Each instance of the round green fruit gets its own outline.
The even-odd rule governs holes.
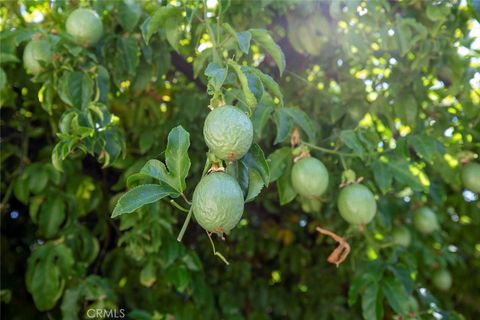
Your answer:
[[[451,275],[449,271],[445,269],[441,269],[439,270],[438,270],[433,274],[432,281],[435,287],[440,290],[445,291],[449,290],[452,284],[452,279]]]
[[[413,224],[418,231],[424,234],[430,234],[439,228],[438,222],[435,214],[429,207],[423,207],[416,210],[413,215]]]
[[[466,165],[465,166],[462,170],[462,174],[461,175],[464,186],[468,189],[476,193],[480,193],[480,164],[471,162]]]
[[[327,169],[321,161],[312,157],[304,158],[298,161],[293,165],[291,173],[291,179],[292,185],[295,191],[302,196],[308,198],[315,198],[321,196],[326,190],[328,186],[329,178]]]
[[[69,16],[66,22],[66,31],[74,38],[76,43],[80,45],[89,46],[95,45],[100,39],[103,33],[103,27],[101,19],[95,11],[88,9],[75,9]]]
[[[222,106],[214,109],[209,113],[205,121],[203,132],[205,141],[211,152],[213,152],[218,159],[233,161],[241,158],[247,153],[251,146],[253,139],[253,126],[251,121],[247,115],[238,108],[231,106]]]
[[[225,173],[220,172],[216,172],[202,178],[194,191],[192,203],[193,213],[198,223],[206,230],[210,232],[223,233],[229,233],[238,223],[243,213],[244,205],[243,193],[237,181],[231,176]]]
[[[45,64],[51,63],[52,59],[52,54],[50,45],[48,41],[44,40],[33,40],[27,44],[24,50],[23,57],[24,66],[28,73],[35,75],[39,74],[43,69],[41,62]]]
[[[360,184],[353,184],[347,186],[341,190],[338,200],[338,208],[341,215],[348,223],[356,225],[365,224],[369,223],[375,217],[377,206],[374,196],[368,188]]]
[[[409,231],[407,227],[402,226],[394,229],[392,233],[393,242],[398,245],[405,247],[409,247],[411,240],[411,236]]]

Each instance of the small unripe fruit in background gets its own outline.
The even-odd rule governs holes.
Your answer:
[[[313,198],[321,196],[326,190],[328,186],[329,178],[327,169],[321,161],[312,157],[304,158],[298,161],[293,165],[291,173],[291,179],[292,185],[295,191],[302,196],[308,198]]]
[[[90,9],[76,9],[71,13],[67,19],[66,24],[66,31],[74,38],[76,43],[83,46],[92,46],[96,44],[100,39],[103,33],[103,26],[102,22],[100,18],[96,12]]]
[[[392,233],[392,238],[394,243],[401,246],[406,247],[410,246],[411,238],[410,232],[407,227],[401,226],[395,228]]]
[[[206,118],[203,131],[205,141],[211,152],[213,152],[218,159],[233,161],[241,158],[247,153],[251,146],[253,141],[253,125],[250,119],[244,112],[237,108],[232,106],[223,106],[213,109]]]
[[[466,188],[476,193],[480,193],[480,164],[472,162],[464,166],[462,170],[461,176],[463,184]]]
[[[193,194],[192,207],[193,213],[198,223],[206,230],[210,232],[221,233],[229,233],[238,223],[243,213],[244,207],[244,202],[243,193],[237,181],[231,176],[225,173],[219,172],[215,172],[202,178],[196,187]]]
[[[51,46],[47,40],[33,40],[27,44],[24,50],[23,57],[24,66],[28,73],[35,75],[39,74],[40,72],[44,70],[42,64],[48,64],[52,62],[52,57]]]
[[[374,196],[368,188],[360,184],[353,184],[347,186],[341,190],[338,200],[338,208],[341,215],[348,223],[356,225],[365,224],[369,223],[374,218],[377,209],[377,205]]]
[[[413,215],[413,224],[416,230],[423,234],[430,234],[435,231],[439,229],[438,221],[437,220],[436,215],[429,207],[423,207],[416,210]]]
[[[451,275],[449,271],[445,269],[441,269],[436,271],[435,271],[432,277],[432,281],[435,287],[440,290],[445,291],[449,290],[452,284],[452,279]]]

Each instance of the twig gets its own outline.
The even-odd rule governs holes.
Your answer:
[[[178,242],[181,242],[185,232],[187,228],[191,218],[193,211],[191,207],[190,209],[184,223],[178,236],[177,239]]]
[[[350,251],[350,247],[346,240],[343,238],[328,230],[317,227],[316,230],[320,233],[328,236],[332,238],[339,243],[338,247],[331,253],[327,260],[330,263],[335,264],[337,268],[344,261],[348,255]]]

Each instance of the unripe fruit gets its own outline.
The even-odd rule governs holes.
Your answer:
[[[392,233],[393,242],[398,245],[405,247],[407,247],[410,245],[411,239],[410,231],[406,227],[402,226],[394,229]]]
[[[211,152],[213,152],[219,159],[233,161],[242,158],[249,150],[253,141],[253,126],[251,121],[246,114],[236,107],[230,106],[222,106],[214,109],[209,113],[205,121],[203,132],[205,141]]]
[[[293,188],[299,194],[307,198],[313,198],[321,196],[326,190],[328,186],[329,178],[327,169],[321,161],[312,157],[304,158],[298,161],[293,165],[291,173],[291,180]]]
[[[452,284],[452,279],[451,275],[449,271],[445,269],[441,269],[439,270],[438,270],[433,274],[432,281],[435,287],[440,290],[445,291],[449,290]]]
[[[462,174],[461,175],[464,186],[468,189],[476,193],[480,193],[480,164],[471,162],[466,165],[465,166],[462,170]]]
[[[413,224],[418,231],[424,234],[430,234],[439,228],[438,222],[435,214],[429,207],[423,207],[416,210],[413,215]]]
[[[359,184],[353,184],[347,186],[341,190],[338,200],[338,208],[341,215],[348,223],[356,225],[365,224],[369,223],[375,217],[377,206],[373,195],[369,189],[363,185]]]
[[[43,68],[40,62],[47,64],[51,63],[52,59],[52,54],[50,44],[45,40],[33,40],[27,44],[24,50],[23,57],[24,66],[28,73],[35,75],[39,74],[43,69]]]
[[[91,46],[96,44],[100,39],[103,33],[103,27],[101,19],[95,11],[88,9],[75,9],[69,16],[66,22],[66,30],[69,34],[73,36],[77,44],[82,45]]]
[[[225,173],[220,172],[216,172],[202,178],[196,187],[193,195],[192,206],[193,213],[198,223],[206,230],[210,232],[223,233],[229,233],[238,223],[243,213],[244,205],[243,193],[237,181],[231,176]]]

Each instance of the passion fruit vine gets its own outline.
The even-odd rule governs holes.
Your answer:
[[[253,141],[253,126],[251,121],[247,115],[239,109],[229,105],[215,108],[210,112],[205,121],[203,132],[205,141],[211,152],[213,152],[218,159],[233,161],[242,158],[249,150]]]
[[[28,73],[35,75],[39,74],[44,69],[41,63],[46,64],[51,63],[52,59],[52,54],[50,45],[47,40],[33,40],[27,44],[24,50],[23,57],[24,66]]]
[[[375,217],[377,206],[374,196],[368,188],[360,184],[353,184],[347,186],[341,190],[338,200],[338,208],[341,215],[348,223],[355,225],[367,224]]]
[[[298,161],[293,165],[291,173],[291,179],[292,185],[295,191],[302,196],[308,198],[316,198],[322,195],[327,190],[329,179],[328,172],[324,164],[318,159],[311,157],[307,157]]]
[[[76,43],[83,46],[92,46],[96,44],[100,39],[103,33],[103,26],[102,22],[100,18],[96,12],[90,9],[75,9],[69,16],[66,22],[66,31],[74,38]]]
[[[229,233],[238,223],[243,213],[244,207],[244,202],[243,193],[237,181],[231,176],[225,173],[219,172],[215,172],[202,178],[196,187],[193,194],[192,207],[193,213],[198,223],[206,230],[210,232],[221,233]]]

